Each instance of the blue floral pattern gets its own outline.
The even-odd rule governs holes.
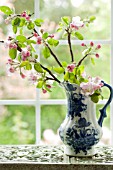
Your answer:
[[[73,122],[72,125],[70,122],[70,127],[68,124],[65,128],[63,127],[65,123],[60,126],[59,133],[60,136],[62,141],[71,148],[74,152],[76,154],[80,153],[81,151],[85,154],[83,155],[87,155],[87,151],[91,149],[93,145],[97,144],[99,141],[99,133],[98,129],[93,126],[92,122],[88,121],[87,118],[87,105],[85,102],[86,97],[85,96],[81,94],[80,89],[77,88],[76,85],[67,83],[68,84],[64,84],[66,91],[68,103],[68,112],[66,118],[67,119]]]

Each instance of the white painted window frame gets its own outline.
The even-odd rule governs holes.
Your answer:
[[[36,99],[34,100],[0,100],[0,105],[33,105],[35,107],[36,113],[36,140],[35,144],[39,144],[41,139],[41,124],[40,120],[41,112],[41,106],[44,105],[66,105],[67,102],[66,99],[58,99],[44,100],[40,99],[40,92],[37,88],[36,91]],[[97,44],[99,43],[108,45],[107,44],[111,45],[111,54],[110,69],[110,77],[112,88],[113,86],[113,1],[111,0],[111,40],[93,40],[94,43]],[[113,101],[111,104],[110,118],[110,122],[111,136],[111,144],[113,145],[113,112]],[[34,0],[34,5],[35,17],[38,18],[39,16],[40,8],[39,6],[40,0]],[[77,40],[73,40],[72,43],[74,45],[80,45],[81,43],[81,41]],[[60,40],[60,45],[67,45],[67,41],[65,40]],[[105,104],[106,100],[106,99],[101,101],[97,104]],[[87,44],[92,40],[85,40],[84,42]],[[37,52],[40,56],[40,52],[37,48]]]

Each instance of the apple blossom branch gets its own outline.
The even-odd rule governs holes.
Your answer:
[[[74,57],[72,49],[71,40],[71,32],[70,34],[69,29],[70,28],[66,29],[66,31],[68,35],[68,42],[71,56],[71,62],[74,62]]]

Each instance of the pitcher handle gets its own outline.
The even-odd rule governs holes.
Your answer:
[[[102,128],[103,121],[106,116],[107,118],[106,111],[106,110],[108,106],[111,102],[113,98],[113,89],[110,85],[106,84],[103,80],[102,82],[103,84],[103,88],[105,86],[109,89],[110,93],[109,99],[108,100],[102,109],[98,110],[100,111],[100,116],[98,122],[98,123]]]

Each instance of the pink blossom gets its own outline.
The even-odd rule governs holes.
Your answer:
[[[6,20],[5,18],[5,23],[8,24],[9,24],[10,20],[8,17]]]
[[[101,47],[101,45],[99,43],[96,48],[96,49],[100,49]]]
[[[71,64],[67,66],[67,71],[69,72],[73,72],[74,68],[75,68],[75,64]]]
[[[91,40],[90,45],[90,46],[94,46],[94,44]]]
[[[30,55],[30,51],[23,51],[21,52],[22,56],[22,60],[25,61]]]
[[[26,78],[26,74],[25,76],[22,72],[20,74],[23,80],[24,79]]]
[[[47,91],[46,89],[42,89],[42,91],[44,94],[48,92]]]
[[[41,44],[42,38],[43,37],[39,36],[37,38],[37,44]]]
[[[103,85],[103,83],[102,83],[100,78],[98,77],[91,78],[90,76],[89,81],[90,82],[84,83],[86,82],[82,82],[80,85],[82,94],[86,95],[87,96],[92,95],[95,91],[96,90],[100,89]]]
[[[99,54],[97,53],[95,54],[96,58],[99,58]]]
[[[10,43],[9,46],[10,49],[14,48],[15,50],[17,47],[18,46],[14,43]]]
[[[33,73],[30,73],[30,74],[28,79],[31,84],[35,84],[37,81],[37,75]]]
[[[84,25],[83,21],[80,20],[82,19],[78,16],[72,18],[72,23],[70,24],[71,28],[74,28],[78,30],[80,28],[78,27],[83,27]]]
[[[81,74],[84,79],[86,76],[86,72],[85,71]]]

